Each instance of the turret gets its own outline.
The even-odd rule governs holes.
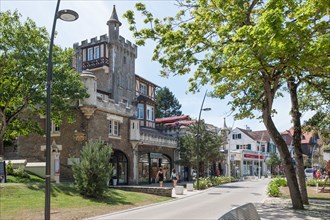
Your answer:
[[[116,41],[119,39],[119,28],[122,24],[119,20],[117,14],[116,9],[114,4],[113,9],[110,19],[107,21],[107,25],[110,27],[108,28],[109,34],[109,42]]]

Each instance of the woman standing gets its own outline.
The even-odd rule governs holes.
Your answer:
[[[156,176],[159,181],[160,187],[164,186],[163,185],[164,175],[162,167],[160,167],[159,172],[158,170],[157,176]]]
[[[172,170],[171,176],[173,183],[173,187],[175,188],[177,184],[178,177],[176,171],[176,170],[174,167]]]

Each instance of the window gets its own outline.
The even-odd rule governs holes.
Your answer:
[[[54,122],[51,122],[51,129],[50,127],[51,131],[51,135],[54,136],[60,136],[60,126],[55,124]]]
[[[119,122],[115,120],[110,120],[109,123],[109,135],[116,136],[120,136],[120,122]]]
[[[137,118],[140,119],[144,119],[144,105],[140,103],[138,105]]]
[[[154,119],[154,108],[151,106],[147,106],[147,120],[153,121]]]
[[[59,133],[60,131],[60,127],[54,123],[52,121],[51,124],[51,133]]]
[[[90,61],[93,60],[93,48],[88,48],[88,59],[86,60]]]
[[[241,134],[240,133],[238,134],[233,134],[232,137],[234,139],[241,139]]]
[[[94,59],[99,59],[100,57],[100,46],[95,46],[94,49]]]
[[[141,83],[140,86],[140,93],[144,95],[147,95],[147,89],[146,85]]]

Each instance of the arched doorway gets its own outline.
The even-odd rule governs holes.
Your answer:
[[[164,167],[163,168],[165,175],[165,179],[169,180],[172,166],[171,163],[171,158],[161,153],[156,153],[150,152],[152,153],[147,153],[140,155],[139,160],[139,183],[154,183],[158,171],[160,167]]]
[[[126,156],[122,151],[118,150],[114,150],[113,154],[111,156],[110,163],[112,164],[113,168],[113,174],[111,179],[117,179],[117,184],[127,184],[128,182],[128,161]]]

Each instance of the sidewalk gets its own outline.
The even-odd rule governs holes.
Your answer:
[[[276,198],[268,197],[263,203],[259,204],[255,204],[256,208],[261,219],[274,220],[280,219],[299,220],[311,220],[330,219],[330,200],[317,200],[309,199],[309,205],[305,205],[305,210],[293,210],[292,208],[291,199]]]

